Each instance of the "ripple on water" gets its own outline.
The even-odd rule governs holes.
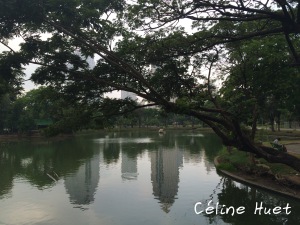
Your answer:
[[[150,138],[145,137],[147,138],[107,138],[109,137],[105,138],[94,139],[94,142],[101,143],[101,144],[104,143],[151,143],[154,141]]]

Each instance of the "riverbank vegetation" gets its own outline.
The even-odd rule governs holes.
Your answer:
[[[59,134],[69,134],[80,130],[91,129],[115,129],[138,128],[152,128],[157,129],[160,127],[171,127],[180,129],[188,126],[192,128],[205,125],[200,121],[190,116],[167,113],[158,108],[142,108],[126,114],[115,115],[103,116],[96,107],[89,107],[83,102],[78,102],[71,98],[64,96],[50,87],[40,87],[14,98],[10,98],[9,94],[4,95],[0,100],[2,106],[0,120],[0,135],[8,135],[13,134],[26,135],[30,136],[39,134],[47,136],[53,136]],[[113,110],[111,106],[108,110]]]
[[[275,123],[280,126],[284,114],[288,121],[299,120],[300,105],[299,100],[300,83],[299,69],[300,65],[299,46],[300,3],[296,1],[258,1],[254,0],[240,1],[207,1],[197,0],[183,1],[179,0],[163,1],[151,0],[147,1],[139,0],[135,2],[115,0],[91,1],[56,1],[25,0],[21,1],[12,1],[0,1],[0,43],[5,50],[0,55],[1,93],[19,85],[22,80],[24,66],[35,64],[39,67],[31,75],[30,79],[37,84],[49,87],[59,96],[51,101],[58,104],[59,117],[54,126],[61,133],[60,129],[75,130],[97,119],[100,124],[107,125],[118,115],[126,114],[149,107],[159,107],[163,112],[182,115],[200,120],[217,134],[225,145],[250,153],[274,163],[282,163],[300,171],[300,159],[285,153],[281,153],[268,146],[257,144],[254,140],[259,122],[267,118],[273,131]],[[144,104],[138,104],[131,99],[107,98],[106,93],[121,90],[133,93],[144,100]],[[11,120],[17,123],[17,127],[24,123],[25,128],[30,118],[21,116],[21,120]],[[96,59],[96,65],[91,68],[87,62],[88,57]],[[21,42],[17,48],[10,42],[20,37]]]
[[[248,176],[252,176],[252,180],[255,180],[258,184],[261,183],[262,179],[268,179],[270,183],[268,185],[272,186],[272,182],[278,184],[294,188],[300,190],[300,176],[299,172],[285,165],[277,163],[270,163],[263,159],[254,158],[248,153],[242,152],[235,149],[227,150],[227,148],[223,148],[219,153],[217,159],[218,162],[217,169],[227,171],[236,175],[243,179]],[[300,157],[300,154],[295,154],[296,157]]]

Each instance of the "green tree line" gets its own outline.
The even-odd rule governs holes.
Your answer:
[[[116,115],[99,117],[99,113],[95,109],[86,107],[85,105],[74,102],[69,102],[65,97],[58,94],[51,87],[39,87],[39,88],[31,90],[22,95],[18,96],[13,100],[8,93],[2,96],[0,102],[2,107],[1,110],[0,122],[1,130],[0,134],[26,134],[30,135],[38,131],[43,135],[56,135],[62,133],[72,133],[82,129],[126,128],[135,127],[141,128],[160,127],[168,127],[166,126],[181,127],[199,125],[201,121],[197,121],[193,118],[182,115],[168,114],[158,108],[143,108],[121,115]]]

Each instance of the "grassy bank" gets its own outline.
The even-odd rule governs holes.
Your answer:
[[[274,181],[274,182],[289,186],[295,186],[300,187],[300,174],[295,170],[285,165],[278,163],[270,163],[263,159],[258,159],[250,157],[249,153],[239,151],[235,149],[233,149],[230,154],[225,147],[218,155],[218,160],[219,164],[216,169],[227,171],[233,173],[239,174],[239,176],[243,176],[243,174],[250,175],[254,177],[263,179],[267,178]]]
[[[219,154],[219,158],[220,164],[217,168],[227,170],[234,171],[238,171],[242,170],[251,173],[257,173],[265,171],[268,167],[273,174],[287,175],[294,174],[298,174],[298,172],[287,166],[282,164],[276,163],[270,163],[268,162],[264,159],[256,159],[252,160],[249,154],[249,153],[239,151],[235,149],[234,148],[230,154],[226,149],[227,148],[223,148],[221,152]]]
[[[268,142],[272,141],[276,138],[280,138],[284,141],[289,142],[296,142],[300,143],[300,130],[284,129],[283,129],[280,131],[276,131],[272,132],[271,130],[267,129],[258,129],[256,135],[256,140],[259,141]]]

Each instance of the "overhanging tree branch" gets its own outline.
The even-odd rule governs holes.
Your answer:
[[[110,52],[102,46],[97,43],[95,43],[95,41],[90,39],[90,38],[85,36],[86,40],[78,35],[77,35],[63,27],[55,23],[49,21],[45,21],[45,22],[61,31],[62,32],[70,36],[89,48],[99,55],[107,61],[122,70],[128,73],[134,77],[146,86],[155,97],[159,101],[166,104],[167,102],[162,96],[157,93],[138,71],[111,52]]]

